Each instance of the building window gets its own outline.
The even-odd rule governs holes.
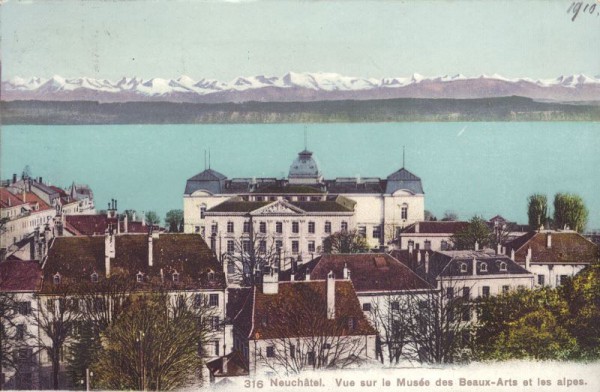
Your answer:
[[[172,275],[173,282],[178,283],[179,281],[179,273],[175,272]]]
[[[470,297],[470,288],[468,287],[463,287],[462,291],[462,295],[463,299],[468,300]]]
[[[266,222],[260,222],[259,225],[259,232],[264,234],[265,233],[267,232],[267,227]]]
[[[234,240],[227,240],[227,252],[229,253],[233,253],[235,250],[235,245]]]
[[[307,362],[309,366],[314,366],[315,364],[315,353],[313,352],[308,352],[307,355]]]
[[[230,274],[234,274],[235,272],[235,262],[230,260],[227,265],[227,273]]]
[[[542,274],[538,275],[538,284],[542,286],[545,285],[545,275],[540,275]]]
[[[261,253],[265,253],[267,248],[267,244],[266,240],[260,240],[259,243],[259,252]]]
[[[308,252],[314,253],[316,249],[315,245],[315,241],[311,240],[309,241],[308,242]]]
[[[295,359],[296,355],[296,352],[295,345],[291,344],[289,346],[290,357],[291,359]]]
[[[25,315],[29,315],[31,312],[31,303],[28,301],[24,302],[18,302],[17,305],[17,309],[19,314]]]
[[[415,244],[414,240],[409,240],[407,245],[409,249],[410,248],[412,247],[414,249]]]
[[[483,272],[487,272],[488,270],[488,268],[487,263],[483,262],[480,265],[480,271]]]
[[[467,264],[465,263],[461,263],[460,266],[460,272],[462,273],[466,273],[467,271]]]
[[[140,271],[137,275],[136,273],[136,281],[139,283],[143,282],[143,275]]]
[[[24,324],[19,324],[17,325],[16,326],[16,330],[15,339],[18,340],[24,340],[25,338],[26,325]]]
[[[463,306],[462,311],[462,321],[470,321],[471,319],[471,314],[470,307],[468,306]]]
[[[98,274],[95,272],[91,274],[91,282],[93,283],[97,283],[98,281]]]
[[[200,207],[200,219],[205,219],[206,208],[207,208],[205,204],[202,204]]]
[[[209,299],[209,304],[211,307],[215,307],[219,305],[219,295],[217,294],[210,294]]]
[[[452,287],[448,287],[446,290],[446,298],[449,300],[454,298],[454,288]]]
[[[276,240],[275,243],[275,248],[278,253],[282,250],[283,246],[283,241],[281,240]]]
[[[299,233],[299,222],[292,222],[292,233]]]
[[[348,223],[346,221],[342,221],[341,224],[341,231],[347,231],[348,229]]]
[[[214,354],[215,356],[219,356],[220,355],[219,342],[220,341],[216,340],[214,342]]]
[[[245,221],[243,224],[243,232],[245,233],[249,233],[251,228],[251,222],[249,221]]]
[[[356,323],[354,317],[349,317],[348,320],[348,329],[350,330],[354,330],[356,325]]]
[[[373,228],[372,237],[376,239],[380,239],[381,237],[381,226],[374,226]]]
[[[309,222],[308,223],[308,232],[312,234],[316,233],[315,232],[315,222],[311,222],[313,221]]]
[[[400,306],[399,301],[395,301],[391,302],[391,309],[394,311],[398,311],[400,310]]]
[[[211,329],[214,330],[218,330],[220,327],[220,317],[218,316],[213,316],[211,319]]]
[[[442,251],[449,250],[449,246],[448,241],[444,240],[442,240],[441,243],[441,249]]]
[[[195,233],[200,233],[200,226],[195,226]]]
[[[482,289],[482,293],[483,297],[489,297],[490,295],[490,287],[488,286],[483,286]]]
[[[283,226],[282,222],[276,222],[276,232],[277,234],[281,234],[283,231]]]
[[[358,235],[364,238],[366,238],[366,226],[359,226],[357,231]]]
[[[568,278],[568,275],[560,275],[558,278],[558,285],[562,285],[565,284]]]
[[[292,253],[298,253],[299,251],[299,241],[295,240],[293,240],[292,243]]]
[[[502,271],[507,271],[507,264],[505,262],[501,262],[499,266],[499,270]]]
[[[234,223],[232,221],[228,221],[227,224],[227,233],[234,233]]]
[[[330,221],[326,221],[324,225],[324,232],[327,233],[331,233],[331,223]]]
[[[57,285],[61,283],[61,278],[60,273],[59,275],[58,273],[53,276],[53,283]]]
[[[362,310],[366,312],[370,312],[371,310],[371,303],[366,302],[368,303],[363,303],[362,306]]]
[[[424,243],[424,249],[427,250],[431,250],[431,241],[429,240],[425,240]]]
[[[508,285],[503,285],[502,288],[502,293],[505,294],[509,292],[510,288],[510,286]]]
[[[214,236],[215,235],[218,233],[218,225],[217,223],[213,223],[211,226],[211,232]]]
[[[266,356],[269,358],[271,358],[275,356],[275,353],[274,346],[267,346],[266,349]]]
[[[406,220],[408,216],[408,205],[404,204],[401,208],[401,219]]]
[[[243,246],[243,251],[246,252],[250,252],[251,248],[251,245],[249,240],[243,240],[242,244]]]

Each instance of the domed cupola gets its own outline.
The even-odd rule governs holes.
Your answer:
[[[299,153],[297,158],[295,159],[290,167],[289,174],[289,184],[313,184],[322,182],[322,175],[318,168],[318,164],[312,156],[312,152],[305,149]]]

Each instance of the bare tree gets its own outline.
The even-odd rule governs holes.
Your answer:
[[[17,351],[20,346],[21,339],[18,339],[17,332],[17,324],[16,319],[18,316],[17,304],[12,293],[0,292],[0,364],[2,371],[13,370],[18,371],[17,361],[13,353]]]
[[[228,264],[228,274],[231,280],[239,282],[244,286],[251,287],[255,286],[260,280],[260,275],[266,266],[276,266],[282,269],[285,267],[285,256],[277,239],[269,236],[265,233],[255,232],[251,230],[242,237],[233,240],[233,250],[226,253],[223,258]]]
[[[323,240],[323,253],[359,253],[368,251],[369,247],[367,242],[363,235],[359,234],[357,230],[343,231],[337,232],[330,235]]]
[[[103,348],[92,368],[96,375],[97,385],[105,389],[164,390],[171,390],[193,384],[199,376],[203,363],[203,348],[207,344],[211,331],[211,310],[206,303],[193,303],[191,298],[184,296],[173,297],[161,292],[138,295],[128,303],[120,316],[107,329],[103,335]]]
[[[46,293],[42,296],[38,296],[38,308],[37,312],[32,313],[32,319],[40,333],[37,336],[33,335],[31,337],[36,339],[38,349],[47,353],[52,365],[52,388],[59,389],[59,379],[61,355],[72,335],[73,328],[80,317],[78,300],[72,295],[76,294],[68,283],[59,283],[52,286],[50,292]],[[43,299],[45,303],[41,303]]]
[[[374,301],[371,305],[371,310],[369,314],[369,320],[378,332],[377,345],[377,355],[382,363],[386,361],[391,364],[398,364],[403,355],[404,349],[408,342],[410,322],[406,318],[411,313],[407,307],[411,304],[405,300],[405,294],[399,294],[390,291],[384,296],[382,300]]]

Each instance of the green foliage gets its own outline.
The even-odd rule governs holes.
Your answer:
[[[467,228],[454,234],[452,240],[456,249],[463,250],[474,249],[476,241],[478,244],[480,249],[487,247],[492,246],[494,239],[493,234],[487,223],[482,217],[474,216],[469,222],[469,224]]]
[[[536,230],[541,226],[545,224],[547,219],[547,199],[546,195],[540,194],[532,194],[528,199],[528,222],[531,229]]]
[[[115,322],[107,328],[102,337],[103,348],[92,365],[96,384],[99,388],[111,390],[133,389],[138,390],[171,390],[188,386],[193,382],[194,376],[198,375],[203,365],[203,360],[199,353],[199,347],[206,345],[208,338],[208,322],[210,318],[206,313],[208,308],[195,309],[184,300],[176,305],[171,303],[166,294],[154,293],[134,298]]]
[[[588,218],[588,211],[583,200],[579,195],[559,193],[555,195],[554,202],[554,223],[556,228],[561,229],[567,226],[571,229],[581,232],[585,229]]]
[[[71,356],[69,358],[67,369],[72,381],[72,385],[81,389],[85,389],[86,369],[90,368],[96,355],[101,351],[102,347],[100,343],[100,337],[97,330],[90,321],[79,325],[79,329],[75,335],[75,341],[70,347]]]
[[[123,214],[127,216],[127,219],[130,221],[135,221],[134,216],[137,220],[137,214],[136,210],[131,209],[127,209],[125,210],[124,210]]]
[[[149,211],[145,213],[145,219],[147,224],[150,225],[156,225],[160,223],[160,219],[158,215],[155,211]]]
[[[443,221],[457,221],[458,219],[458,215],[453,211],[448,210],[444,212],[444,217],[440,220]]]
[[[168,228],[169,232],[183,232],[183,210],[179,209],[175,209],[167,212],[165,219],[165,224]]]
[[[360,253],[367,252],[369,249],[366,239],[355,230],[349,231],[342,231],[331,234],[323,240],[323,253]]]

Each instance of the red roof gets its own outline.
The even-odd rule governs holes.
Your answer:
[[[15,206],[25,204],[21,201],[22,200],[4,188],[0,188],[0,207],[5,208],[9,208]]]
[[[511,249],[515,249],[515,261],[524,263],[529,247],[532,251],[531,263],[555,263],[559,264],[564,263],[579,264],[592,263],[599,260],[600,255],[598,246],[581,235],[574,232],[532,232],[507,244],[507,252],[509,255]],[[551,247],[547,248],[547,237],[551,233]]]
[[[469,223],[462,221],[421,221],[410,225],[403,230],[402,233],[415,233],[438,234],[453,234],[460,231],[464,230],[468,227]]]
[[[65,229],[77,235],[104,235],[111,224],[116,231],[117,218],[110,218],[105,214],[78,214],[74,215],[65,215]],[[137,221],[129,221],[127,227],[127,233],[138,234],[145,234],[149,232],[149,226]],[[125,225],[123,220],[119,220],[119,228],[121,233],[125,233]],[[152,227],[156,230],[163,231],[159,226],[155,225]]]
[[[0,291],[7,292],[31,292],[40,290],[42,281],[42,272],[41,267],[37,261],[27,261],[7,260],[0,263]]]
[[[316,264],[311,269],[309,265],[311,279],[325,279],[329,271],[333,271],[336,278],[342,278],[345,264],[350,271],[350,278],[357,292],[387,291],[394,290],[408,290],[431,289],[430,285],[416,274],[408,267],[386,253],[359,253],[357,254],[325,254],[315,260]]]
[[[25,192],[25,202],[29,203],[31,205],[38,203],[39,207],[39,211],[51,209],[52,207],[49,205],[43,200],[33,192]],[[20,195],[21,199],[23,199],[23,195],[21,193]]]
[[[335,280],[335,316],[332,320],[327,318],[327,281],[311,281],[279,282],[278,294],[263,294],[261,287],[256,287],[251,291],[244,307],[234,321],[244,332],[248,332],[248,338],[255,339],[270,339],[309,336],[317,336],[318,332],[326,336],[376,335],[376,332],[365,317],[351,282],[343,280]],[[349,326],[349,318],[353,318],[353,328]]]

